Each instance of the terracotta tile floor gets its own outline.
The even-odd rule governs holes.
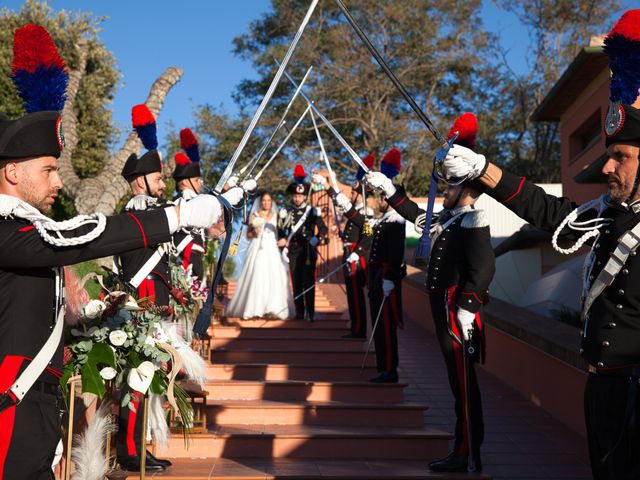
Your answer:
[[[485,424],[485,441],[482,448],[484,472],[497,480],[540,480],[591,479],[587,456],[586,439],[566,427],[543,410],[535,406],[514,390],[480,368],[478,376],[482,393]],[[406,322],[405,329],[399,333],[400,381],[410,384],[405,391],[406,401],[420,402],[430,406],[425,413],[425,424],[452,432],[454,427],[453,398],[450,392],[444,363],[436,338],[429,332],[410,322]]]

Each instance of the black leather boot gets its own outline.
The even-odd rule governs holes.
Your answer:
[[[434,472],[482,472],[482,466],[479,455],[474,456],[475,464],[472,470],[469,469],[468,460],[467,456],[461,456],[455,451],[450,453],[447,457],[429,463],[429,468]]]
[[[398,377],[397,372],[393,371],[387,372],[389,371],[383,371],[376,376],[370,379],[370,382],[375,383],[398,383]]]
[[[141,463],[139,454],[134,456],[118,457],[118,462],[123,470],[136,472],[140,472]],[[149,457],[146,457],[145,471],[162,471],[166,469],[166,467]]]
[[[171,466],[172,464],[171,460],[165,459],[160,459],[156,457],[150,452],[147,450],[146,454],[148,461],[149,459],[162,465],[166,468]]]

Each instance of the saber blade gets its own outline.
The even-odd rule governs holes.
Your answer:
[[[447,142],[437,128],[436,128],[428,117],[417,104],[397,77],[390,68],[385,60],[378,52],[372,43],[353,18],[349,11],[341,0],[336,0],[340,9],[355,32],[383,70],[384,72],[417,115],[441,146],[445,146]]]
[[[282,62],[275,75],[267,92],[263,98],[250,124],[237,148],[222,174],[215,188],[216,192],[221,192],[225,184],[232,174],[235,165],[258,121],[271,98],[300,39],[309,21],[311,16],[317,5],[318,0],[312,0],[312,2]]]
[[[320,111],[312,100],[302,91],[300,91],[300,95],[306,100],[313,111],[322,121],[344,147],[353,159],[365,172],[369,172],[369,168],[367,167],[359,156],[326,117]],[[285,70],[284,74],[295,87],[297,84]]]
[[[340,190],[337,184],[337,181],[330,165],[329,160],[324,147],[323,141],[316,123],[315,117],[312,110],[311,117],[315,132],[317,137],[324,163],[327,168],[334,190],[339,194]]]

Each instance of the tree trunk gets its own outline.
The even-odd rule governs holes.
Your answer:
[[[78,140],[76,131],[77,121],[74,111],[75,100],[86,65],[87,46],[79,45],[80,61],[78,68],[71,72],[69,77],[68,98],[62,113],[66,145],[59,162],[60,166],[60,173],[64,186],[64,193],[72,199],[79,214],[86,214],[96,212],[112,215],[119,201],[127,192],[129,187],[120,174],[126,160],[131,153],[140,151],[142,144],[133,129],[129,134],[122,148],[106,162],[101,173],[93,178],[80,179],[75,173],[71,161],[71,157]],[[169,91],[179,80],[183,73],[182,69],[175,67],[169,67],[161,76],[156,79],[145,102],[150,111],[157,117],[163,105]]]

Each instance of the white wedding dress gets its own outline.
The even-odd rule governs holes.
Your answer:
[[[251,240],[238,284],[235,292],[225,311],[226,317],[237,317],[245,319],[257,317],[286,319],[291,318],[295,311],[287,268],[283,262],[277,243],[277,214],[274,209],[269,219],[260,230],[257,236]]]

